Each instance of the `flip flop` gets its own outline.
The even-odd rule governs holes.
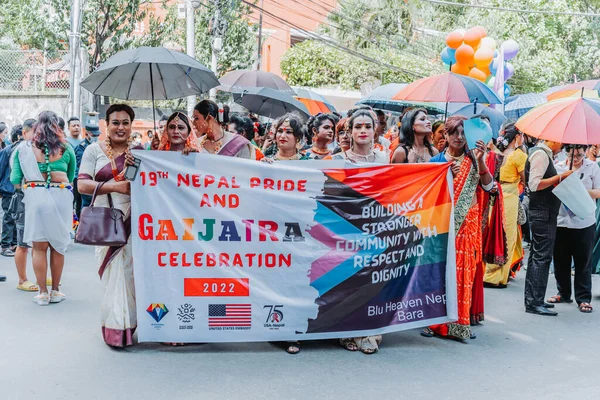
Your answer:
[[[551,304],[566,303],[571,303],[574,301],[573,300],[569,298],[569,299],[564,298],[563,296],[559,294],[560,295],[551,296],[546,302]]]
[[[22,291],[31,292],[35,292],[39,291],[39,287],[35,284],[29,281],[25,281],[17,286],[17,289]]]
[[[588,303],[580,303],[578,307],[581,312],[584,313],[591,313],[593,310],[592,305]]]

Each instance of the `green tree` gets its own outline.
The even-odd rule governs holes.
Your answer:
[[[141,45],[158,46],[175,36],[176,17],[173,5],[164,20],[160,20],[153,14],[148,12],[149,6],[167,7],[166,0],[159,2],[152,0],[88,0],[84,2],[82,24],[81,44],[89,50],[89,65],[92,70],[112,55],[121,50]],[[71,8],[71,0],[6,0],[0,9],[0,38],[13,47],[22,48],[42,49],[46,44],[50,51],[68,49]],[[142,36],[133,35],[136,24],[147,20],[149,25],[148,33]]]
[[[224,37],[222,50],[219,55],[218,64],[218,75],[220,76],[231,70],[251,68],[256,59],[257,43],[257,27],[249,24],[248,16],[251,12],[250,6],[238,0],[234,0],[228,7],[222,7],[222,18],[227,22],[227,29]],[[195,22],[196,58],[202,63],[209,66],[211,62],[212,48],[212,37],[210,33],[211,21],[215,11],[213,2],[207,2],[208,4],[200,7],[195,14]],[[185,28],[181,25],[179,41],[183,45],[185,41]]]
[[[345,51],[333,48],[319,41],[313,40],[307,40],[291,48],[284,56],[281,61],[281,69],[287,78],[287,82],[293,85],[318,87],[335,85],[347,89],[358,89],[364,83],[378,80],[383,83],[396,82],[409,82],[418,77],[442,72],[441,64],[436,66],[434,57],[428,63],[413,55],[399,52],[394,49],[383,50],[376,48],[361,50],[361,54],[375,60],[385,60],[385,64],[367,61],[363,59],[349,54]]]

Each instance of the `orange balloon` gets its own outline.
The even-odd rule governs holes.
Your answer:
[[[479,68],[477,69],[480,69],[486,76],[486,80],[491,74],[491,72],[489,68],[489,65],[482,68],[477,67]]]
[[[474,56],[475,52],[471,46],[465,44],[461,44],[457,49],[455,55],[457,63],[467,66],[474,66]]]
[[[474,61],[476,66],[480,69],[482,69],[489,66],[489,65],[493,59],[494,54],[493,51],[487,48],[480,48],[475,52],[474,57]]]
[[[458,31],[454,31],[449,33],[446,37],[446,42],[447,46],[453,49],[456,49],[462,44],[463,40],[463,34]]]
[[[481,38],[482,38],[486,37],[488,33],[487,32],[486,28],[482,26],[476,26],[472,28],[475,29],[479,31],[480,33]]]
[[[479,69],[475,67],[476,68],[473,68],[469,71],[468,76],[470,77],[478,80],[484,82],[487,77],[484,72]]]
[[[470,71],[470,70],[469,66],[456,63],[458,64],[453,64],[451,68],[451,72],[461,75],[468,75]]]
[[[479,45],[480,40],[481,42],[482,36],[483,38],[482,33],[479,29],[475,28],[469,28],[465,34],[463,39],[464,43],[474,48]]]

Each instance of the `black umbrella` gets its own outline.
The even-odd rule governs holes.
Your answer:
[[[307,117],[310,115],[306,107],[300,102],[289,95],[273,89],[262,87],[263,88],[248,88],[240,93],[234,93],[234,101],[247,109],[251,112],[260,115],[272,118],[277,118],[289,112],[297,112],[302,114]]]
[[[225,74],[220,80],[221,86],[218,87],[219,90],[235,93],[241,93],[246,89],[263,87],[277,90],[292,96],[296,96],[296,92],[280,77],[272,73],[262,71],[248,70],[237,70]]]
[[[85,79],[81,82],[81,86],[96,95],[107,96],[130,100],[153,100],[153,116],[155,120],[154,105],[155,99],[173,99],[203,93],[217,86],[219,82],[213,72],[193,58],[183,53],[160,47],[142,47],[119,52],[111,57]]]

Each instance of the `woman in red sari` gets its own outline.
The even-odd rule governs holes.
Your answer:
[[[472,290],[478,264],[482,259],[482,214],[481,209],[484,198],[484,192],[488,192],[494,188],[493,178],[485,162],[486,146],[482,141],[477,141],[477,147],[471,151],[467,151],[464,130],[464,117],[454,116],[447,119],[444,130],[448,146],[444,152],[432,158],[430,162],[452,162],[452,172],[454,176],[454,207],[456,255],[456,273],[458,316],[457,322],[435,325],[424,329],[421,334],[428,337],[436,335],[462,340],[471,338],[470,315],[473,291]]]

